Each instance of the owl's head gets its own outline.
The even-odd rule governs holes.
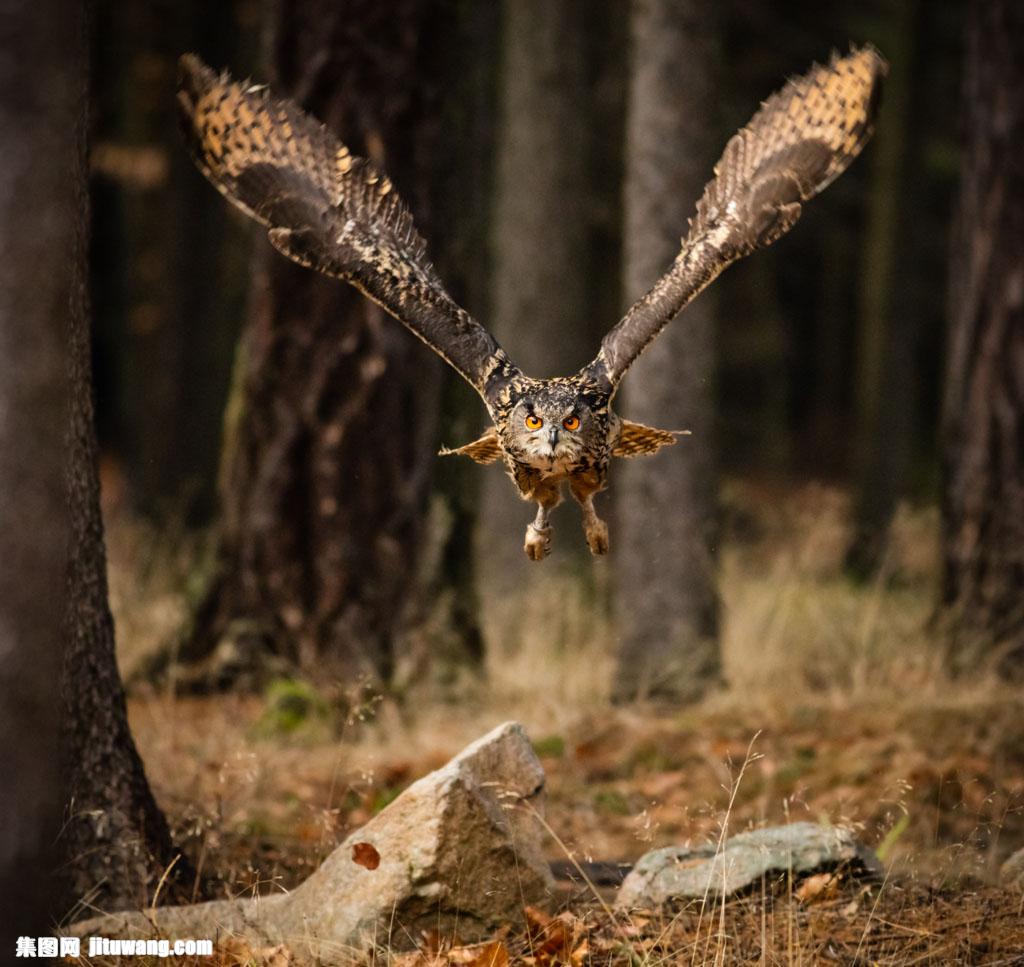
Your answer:
[[[592,447],[600,430],[592,410],[579,393],[566,386],[542,387],[520,398],[511,412],[504,436],[505,446],[521,461],[542,470],[557,471],[577,463],[586,450]]]

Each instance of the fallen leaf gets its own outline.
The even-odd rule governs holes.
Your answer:
[[[285,945],[255,949],[242,938],[225,938],[216,945],[213,963],[220,967],[292,967],[296,962],[292,953]]]
[[[264,948],[256,951],[257,963],[264,967],[292,967],[295,963],[292,953],[284,944],[272,947]]]
[[[527,932],[530,949],[530,957],[534,963],[546,965],[554,961],[568,961],[576,938],[576,927],[577,919],[571,914],[563,914],[557,917],[552,917],[537,908],[526,906],[523,911],[527,922]]]
[[[505,944],[499,940],[486,945],[479,953],[475,959],[469,962],[469,967],[508,967],[509,961],[509,955]]]
[[[371,844],[367,842],[359,842],[352,845],[352,861],[368,870],[375,870],[379,867],[381,859],[380,855],[376,848]]]
[[[794,892],[797,899],[806,904],[814,903],[832,899],[837,895],[840,881],[840,875],[833,873],[827,872],[813,875],[806,878],[797,888]]]
[[[419,950],[398,954],[390,953],[388,964],[392,967],[446,967],[447,962],[434,955],[429,955]]]
[[[535,907],[529,905],[524,907],[524,915],[529,929],[533,932],[540,932],[552,921],[552,917],[543,911]]]
[[[584,938],[580,944],[572,951],[570,959],[574,967],[581,967],[586,961],[590,953],[590,947],[588,939]]]

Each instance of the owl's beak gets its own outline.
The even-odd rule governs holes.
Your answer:
[[[559,428],[554,427],[549,430],[549,446],[553,451],[557,444],[559,436]]]

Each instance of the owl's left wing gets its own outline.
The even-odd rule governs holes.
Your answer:
[[[824,65],[816,65],[806,74],[790,81],[763,104],[751,121],[728,142],[711,181],[706,187],[680,252],[669,270],[605,337],[598,355],[580,374],[612,394],[627,369],[678,312],[733,262],[773,242],[790,229],[800,216],[802,204],[824,189],[850,165],[869,138],[886,61],[869,46]]]
[[[290,101],[273,99],[264,87],[242,85],[211,70],[194,55],[184,55],[179,62],[179,108],[186,139],[198,168],[228,200],[268,228],[271,243],[295,262],[350,283],[405,325],[466,378],[486,399],[488,377],[515,370],[493,337],[449,296],[427,257],[426,246],[390,180],[365,159],[355,157],[330,131]]]

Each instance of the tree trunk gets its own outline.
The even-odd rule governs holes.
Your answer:
[[[1001,657],[1005,668],[1021,676],[1024,656],[1024,8],[1010,0],[975,0],[969,20],[965,80],[966,141],[951,270],[951,323],[944,404],[944,602],[954,622],[954,665],[965,670],[986,652]]]
[[[616,612],[620,641],[615,691],[619,698],[659,696],[692,701],[715,683],[721,669],[717,636],[715,443],[713,434],[715,347],[714,306],[707,292],[657,339],[628,375],[617,409],[629,418],[659,426],[691,430],[693,435],[654,458],[620,462],[614,487],[617,511]],[[712,7],[700,0],[635,0],[632,9],[632,45],[626,145],[624,278],[627,300],[639,298],[672,262],[705,181],[710,177],[718,131],[708,112],[717,99],[714,68],[715,32]]]
[[[173,93],[177,58],[183,50],[200,50],[210,62],[238,65],[254,31],[238,14],[239,0],[207,5],[193,0],[150,0],[146,3],[110,3],[97,5],[95,85],[94,200],[92,279],[99,436],[104,455],[114,457],[122,469],[133,509],[155,517],[207,522],[214,508],[216,472],[221,440],[221,421],[237,335],[251,276],[246,225],[223,205],[210,205],[208,192],[183,148]]]
[[[84,109],[81,86],[84,34],[84,4],[45,0],[33,5],[4,3],[0,26],[0,124],[6,135],[0,172],[0,534],[3,542],[0,567],[0,831],[0,948],[13,956],[16,935],[48,935],[57,909],[52,877],[58,861],[53,846],[60,827],[63,785],[59,769],[59,702],[54,685],[59,676],[63,638],[60,610],[52,605],[66,573],[67,517],[63,470],[66,407],[64,345],[78,230],[76,144]]]
[[[914,452],[915,413],[918,391],[918,361],[915,354],[920,328],[920,300],[913,298],[916,252],[909,183],[924,165],[916,120],[925,112],[914,96],[922,92],[915,82],[915,61],[925,36],[922,10],[916,0],[899,0],[889,5],[887,22],[881,27],[879,43],[892,63],[885,85],[885,103],[878,123],[869,212],[863,250],[856,380],[856,485],[853,539],[847,553],[847,567],[855,577],[866,578],[882,563],[890,524],[898,502],[906,490]]]
[[[446,1],[437,5],[419,45],[429,53],[421,69],[421,83],[437,90],[422,111],[427,145],[420,153],[421,160],[431,159],[431,255],[448,291],[478,319],[490,319],[491,258],[487,242],[490,225],[501,9],[498,4],[478,4],[472,0]],[[473,540],[478,520],[483,477],[479,466],[467,460],[447,459],[435,462],[430,521],[431,548],[424,563],[424,600],[433,603],[427,621],[429,640],[409,649],[413,660],[407,663],[403,677],[420,675],[429,661],[434,682],[458,682],[467,671],[474,676],[481,671],[484,651]],[[442,366],[439,439],[446,444],[471,440],[479,433],[485,414],[478,396],[449,366]]]
[[[70,277],[70,309],[65,339],[69,356],[69,420],[66,457],[67,498],[71,513],[66,623],[67,642],[61,678],[64,717],[62,735],[62,765],[67,795],[67,814],[59,843],[66,859],[63,868],[73,898],[88,900],[88,909],[133,907],[154,901],[155,886],[172,862],[175,867],[160,898],[184,898],[193,885],[190,866],[173,848],[167,824],[152,795],[128,726],[125,698],[116,664],[113,622],[108,602],[105,549],[100,504],[92,387],[89,307],[86,282],[88,215],[85,116],[88,89],[84,52],[80,52],[81,71],[74,80],[82,95],[79,123],[69,129],[62,151],[75,162],[70,180],[78,205],[74,255],[63,267]],[[83,27],[77,41],[85,42]]]
[[[200,611],[186,658],[204,654],[221,639],[251,640],[311,669],[327,662],[347,680],[390,678],[398,639],[419,617],[425,519],[436,448],[440,362],[356,290],[285,261],[260,238],[252,307],[240,345],[227,417],[220,486],[223,516],[218,575]],[[421,233],[430,239],[429,180],[421,154],[426,133],[422,120],[425,95],[418,71],[418,38],[428,23],[431,6],[419,0],[383,5],[363,0],[283,0],[275,5],[268,77],[277,92],[292,97],[338,133],[348,146],[386,169],[415,213]]]
[[[602,290],[592,271],[592,214],[589,207],[592,104],[587,86],[587,41],[593,5],[579,0],[507,0],[502,6],[502,55],[492,238],[493,261],[491,329],[518,365],[532,377],[568,375],[592,357],[601,334],[591,321]],[[503,473],[496,466],[485,472],[477,552],[488,643],[500,651],[534,637],[551,644],[550,607],[572,608],[571,596],[585,594],[592,578],[589,556],[578,522],[568,507],[555,513],[554,554],[540,566],[528,560],[522,549],[525,528],[532,515]],[[481,412],[477,430],[487,422]]]

